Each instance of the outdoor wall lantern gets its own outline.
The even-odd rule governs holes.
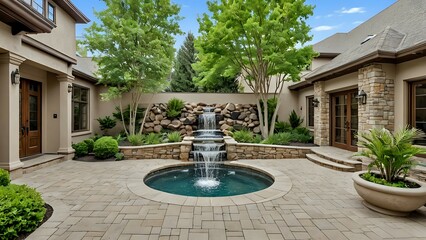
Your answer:
[[[363,90],[361,90],[357,93],[359,94],[355,97],[358,99],[358,103],[364,105],[366,104],[367,100],[367,95],[365,91]]]
[[[319,106],[319,102],[321,102],[316,98],[312,100],[312,103],[314,107],[318,107]]]
[[[72,84],[68,84],[68,93],[71,93],[73,90],[73,85]]]
[[[20,76],[19,69],[15,69],[17,70],[11,72],[11,78],[12,84],[17,85],[21,84],[20,83]]]

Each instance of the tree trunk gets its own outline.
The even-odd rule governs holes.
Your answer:
[[[150,100],[148,106],[145,111],[144,116],[142,120],[141,126],[139,132],[139,134],[142,134],[144,125],[146,120],[146,118],[148,114],[149,113],[151,108],[153,104],[152,100],[153,101],[154,94],[152,94],[150,98]]]

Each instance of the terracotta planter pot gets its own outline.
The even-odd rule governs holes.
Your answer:
[[[359,195],[365,200],[364,205],[372,210],[389,215],[400,216],[404,216],[426,204],[426,184],[411,178],[406,178],[406,180],[417,183],[422,187],[418,188],[405,188],[391,187],[373,183],[363,179],[359,176],[368,171],[361,171],[353,173],[354,186]]]

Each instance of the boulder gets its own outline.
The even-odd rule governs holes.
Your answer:
[[[242,113],[240,113],[238,117],[238,120],[242,120],[246,118],[247,116],[248,115],[244,112]]]
[[[249,109],[250,109],[251,105],[250,107],[250,104],[244,104],[243,103],[242,108]]]
[[[215,113],[219,113],[223,110],[220,108],[215,108],[214,111]]]
[[[152,128],[146,128],[143,130],[147,133],[150,133],[154,131],[154,129]]]
[[[146,128],[150,128],[154,127],[154,123],[152,122],[148,122],[144,124],[145,129]]]
[[[160,125],[161,122],[159,121],[154,121],[154,123],[153,121],[154,125]]]
[[[239,119],[239,117],[241,113],[242,112],[238,112],[234,111],[235,112],[231,112],[231,117],[234,121],[235,120]]]
[[[225,108],[227,110],[232,112],[233,111],[236,109],[234,104],[232,103],[228,103]]]
[[[154,132],[159,133],[162,131],[163,127],[161,125],[157,125],[153,128]]]
[[[155,117],[156,115],[152,112],[150,112],[150,114],[149,118],[151,121],[155,121]]]
[[[255,127],[253,130],[254,133],[258,134],[262,131],[260,131],[260,127]]]
[[[234,124],[233,127],[234,130],[239,131],[243,129],[244,128],[242,124]]]
[[[165,120],[162,120],[160,124],[162,125],[160,126],[167,127],[171,122],[171,121],[167,119],[163,119]]]
[[[252,113],[253,114],[250,114],[249,118],[252,120],[258,120],[258,116],[256,114]]]
[[[164,119],[163,115],[159,114],[155,116],[155,121],[162,121]]]
[[[171,125],[173,129],[177,129],[180,128],[180,127],[182,124],[183,123],[178,120],[173,120],[169,126]]]
[[[230,119],[227,119],[226,122],[226,124],[230,125],[230,126],[234,125],[234,120]]]
[[[190,104],[186,104],[188,105],[185,105],[185,108],[188,110],[193,110],[193,108]]]
[[[220,129],[223,130],[227,130],[231,128],[232,127],[226,124],[222,124],[224,125],[221,125]]]

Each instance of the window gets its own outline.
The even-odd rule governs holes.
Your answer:
[[[50,21],[54,22],[56,21],[55,16],[55,6],[50,3],[48,3],[48,8],[46,9],[48,9],[47,13],[47,17]]]
[[[53,22],[57,21],[56,20],[55,9],[55,5],[51,3],[47,0],[22,0],[26,3],[31,7],[37,12],[39,13],[49,20]]]
[[[411,126],[426,132],[426,81],[421,81],[419,82],[415,82],[411,84],[410,89],[410,99],[409,103],[410,117],[410,122]],[[419,139],[414,141],[415,144],[422,145],[426,145],[426,138],[422,138],[424,139]]]
[[[313,127],[314,125],[314,106],[313,101],[314,97],[312,96],[308,97],[307,98],[307,116],[307,120],[308,127]]]
[[[84,131],[89,130],[88,126],[89,108],[89,90],[88,88],[80,87],[82,86],[73,85],[72,101],[73,121],[72,126],[72,130],[73,132]]]

